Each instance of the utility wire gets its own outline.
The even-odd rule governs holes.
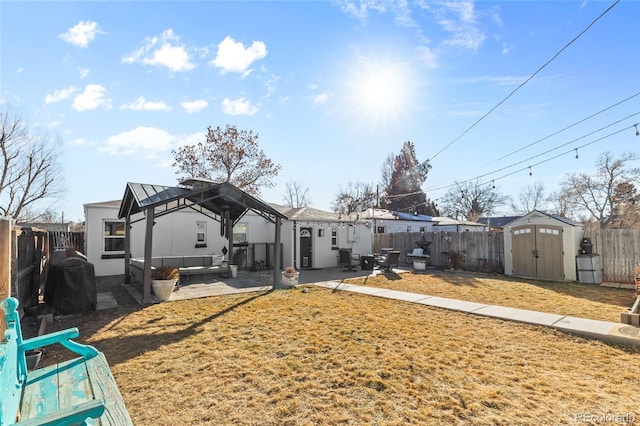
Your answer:
[[[574,148],[546,159],[519,169],[504,175],[490,179],[494,182],[513,175],[522,171],[529,170],[534,167],[552,160],[572,152],[608,138],[633,128],[640,123],[636,123],[624,128]],[[464,183],[473,181],[489,175],[526,162],[532,159],[566,145],[566,143],[554,149],[514,164],[484,175],[443,186],[431,188],[427,188],[427,190],[434,191],[445,189],[456,186],[456,184]],[[632,116],[640,114],[640,113],[632,114]],[[582,139],[583,138],[579,138],[575,140]]]
[[[523,147],[516,150],[497,159],[485,164],[483,167],[492,164],[509,157],[528,148],[563,132],[594,117],[615,107],[640,95],[640,91],[631,96],[595,113],[549,135],[535,141]]]
[[[599,20],[621,1],[617,0],[611,5],[594,20],[582,31],[563,47],[550,59],[540,67],[529,77],[503,99],[480,118],[476,121],[468,128],[429,159],[426,161],[432,161],[443,152],[464,136],[494,111],[531,80],[541,71],[553,61],[566,49],[577,40],[585,33]]]

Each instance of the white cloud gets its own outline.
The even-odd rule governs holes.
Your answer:
[[[211,63],[214,67],[221,68],[221,73],[234,72],[240,73],[245,76],[252,71],[249,68],[252,63],[267,56],[267,52],[266,45],[260,41],[255,41],[247,48],[240,42],[236,42],[228,35],[219,45],[216,57]]]
[[[94,39],[97,33],[101,33],[98,24],[94,21],[81,21],[66,32],[59,35],[59,37],[66,42],[81,48],[86,48],[90,42]]]
[[[172,29],[167,29],[158,37],[147,37],[143,46],[130,54],[122,58],[122,61],[129,64],[139,62],[146,65],[159,66],[165,67],[174,72],[188,71],[197,67],[191,60],[191,56],[187,48],[183,45],[178,43],[180,38],[174,33]]]
[[[147,100],[142,96],[128,104],[124,104],[120,106],[119,110],[145,111],[171,111],[171,107],[163,102],[156,102]]]
[[[327,102],[333,95],[333,94],[329,92],[325,92],[313,96],[312,98],[314,103],[317,104],[323,104]]]
[[[452,2],[443,4],[454,17],[452,18],[443,18],[439,20],[439,24],[452,36],[442,44],[449,45],[474,51],[477,50],[487,37],[485,35],[476,24],[477,20],[473,2]]]
[[[112,100],[108,98],[105,95],[106,90],[102,85],[91,84],[86,86],[83,92],[75,97],[72,106],[72,108],[78,111],[83,111],[92,110],[101,107],[109,108]]]
[[[47,94],[45,98],[45,104],[55,103],[64,100],[68,99],[77,89],[73,86],[64,89],[56,90],[51,94]]]
[[[89,74],[90,70],[89,68],[81,67],[78,68],[80,74],[80,78],[84,78]]]
[[[193,101],[184,101],[180,103],[180,105],[188,114],[192,114],[198,112],[199,112],[208,106],[208,102],[205,100],[195,100]]]
[[[86,139],[82,138],[76,138],[65,143],[66,145],[71,146],[80,146],[89,145],[89,143]]]
[[[152,127],[140,126],[134,129],[112,136],[108,138],[105,146],[99,148],[99,151],[107,153],[111,155],[118,155],[129,156],[142,153],[145,158],[152,158],[161,153],[173,149],[176,138],[164,130]]]
[[[421,46],[416,48],[417,53],[419,61],[425,64],[429,68],[433,69],[438,68],[437,55],[433,50],[425,46]]]
[[[258,110],[257,106],[252,106],[251,103],[243,98],[240,98],[236,100],[232,100],[228,98],[225,98],[222,103],[223,112],[229,115],[246,115],[250,116],[255,114]]]
[[[379,13],[383,13],[386,12],[386,5],[392,5],[388,2],[377,0],[359,0],[355,1],[347,0],[339,0],[337,3],[340,7],[343,13],[350,15],[355,18],[361,20],[367,20],[370,11],[375,11]]]

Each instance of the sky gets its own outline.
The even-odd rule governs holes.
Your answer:
[[[598,157],[607,150],[617,156],[625,152],[640,152],[640,140],[634,127],[640,120],[640,1],[425,1],[103,1],[0,1],[0,108],[18,114],[32,129],[44,129],[60,143],[62,176],[67,191],[60,198],[43,200],[37,207],[63,212],[65,220],[84,221],[84,204],[123,198],[126,182],[176,185],[178,181],[171,150],[204,141],[207,128],[230,125],[259,134],[260,149],[282,168],[272,187],[263,189],[260,199],[282,205],[287,183],[295,182],[308,189],[313,208],[329,210],[338,191],[350,182],[380,183],[382,163],[391,154],[398,154],[405,140],[414,143],[417,159],[433,165],[422,188],[431,200],[441,199],[456,181],[478,180],[515,199],[528,186],[541,183],[547,193],[554,192],[566,173],[593,172]],[[495,213],[510,214],[506,207]]]

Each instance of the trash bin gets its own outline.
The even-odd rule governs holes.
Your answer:
[[[238,265],[232,264],[230,265],[229,266],[230,270],[231,278],[235,278],[237,277]]]
[[[375,259],[373,255],[362,255],[360,258],[360,264],[361,270],[372,270],[374,269],[374,265]]]
[[[590,238],[583,238],[581,241],[580,245],[581,249],[580,254],[592,254],[593,246]]]

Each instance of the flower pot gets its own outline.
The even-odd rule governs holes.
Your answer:
[[[299,273],[300,272],[281,272],[281,278],[280,287],[285,288],[292,288],[298,285]]]
[[[170,280],[152,280],[152,285],[153,293],[155,294],[156,298],[160,300],[165,301],[169,299],[174,289],[177,279],[172,279]]]
[[[43,351],[37,350],[31,350],[25,352],[25,355],[27,367],[28,370],[34,370],[37,366],[41,358],[42,352]]]

